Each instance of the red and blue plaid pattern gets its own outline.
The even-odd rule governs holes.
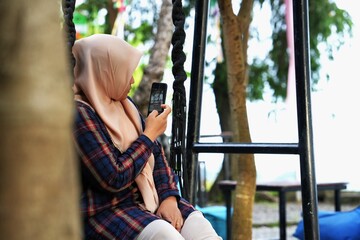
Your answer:
[[[134,180],[144,167],[150,154],[153,153],[155,158],[154,178],[160,201],[160,202],[169,196],[176,196],[179,200],[179,207],[185,219],[194,209],[188,202],[180,197],[177,187],[177,177],[169,166],[163,151],[161,144],[157,141],[153,142],[144,135],[140,136],[126,151],[122,153],[113,145],[109,134],[104,124],[97,114],[87,105],[80,102],[76,102],[76,108],[77,112],[73,132],[75,142],[81,165],[82,189],[81,202],[81,206],[84,222],[84,231],[85,239],[135,239],[145,226],[159,217],[151,213],[141,210],[137,205],[142,202],[140,193]]]

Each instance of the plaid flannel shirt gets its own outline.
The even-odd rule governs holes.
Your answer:
[[[169,166],[165,157],[161,144],[157,141],[153,142],[143,134],[123,153],[118,150],[113,144],[109,134],[103,122],[91,107],[81,102],[76,101],[76,117],[73,132],[75,142],[80,161],[82,182],[81,209],[83,214],[85,239],[135,239],[138,234],[142,231],[144,227],[152,221],[158,219],[156,215],[141,209],[138,205],[142,200],[141,195],[134,180],[144,167],[150,154],[153,153],[155,158],[155,163],[153,175],[160,202],[169,196],[176,196],[178,199],[178,205],[184,219],[195,209],[188,202],[179,196],[179,192],[177,186],[177,177]]]

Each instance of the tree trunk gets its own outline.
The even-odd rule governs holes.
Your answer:
[[[80,239],[79,192],[77,166],[74,155],[71,133],[73,118],[73,109],[69,71],[66,66],[65,41],[60,28],[60,10],[59,2],[46,0],[30,1],[1,0],[0,28],[2,32],[0,43],[0,129],[1,135],[0,143],[0,239],[7,239],[66,240]]]
[[[110,34],[112,33],[114,26],[118,13],[118,9],[114,8],[114,1],[112,0],[108,0],[107,2],[107,6],[106,8],[108,12],[107,17],[107,22],[108,24],[106,30],[105,28],[105,33]]]
[[[155,38],[155,42],[151,52],[149,63],[145,69],[144,74],[140,83],[133,97],[133,98],[143,115],[146,116],[148,108],[151,86],[153,82],[161,82],[164,73],[165,65],[168,56],[172,35],[173,26],[172,17],[172,4],[171,0],[163,0],[160,13],[159,19],[157,25],[157,32]]]
[[[218,2],[221,15],[224,34],[223,40],[224,42],[225,55],[227,63],[227,74],[230,104],[233,139],[232,141],[250,143],[251,141],[250,132],[248,122],[246,104],[247,68],[247,51],[249,32],[249,27],[251,20],[251,16],[253,0],[243,0],[238,14],[233,14],[232,3],[230,0],[220,0]],[[232,156],[232,176],[237,182],[237,186],[235,192],[232,234],[232,239],[243,239],[245,240],[252,239],[252,212],[256,189],[256,171],[254,158],[254,154],[237,154]]]

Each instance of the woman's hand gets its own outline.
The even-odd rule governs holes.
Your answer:
[[[180,211],[178,207],[176,198],[173,196],[171,196],[162,201],[156,213],[159,217],[169,222],[179,233],[183,225],[184,221]]]
[[[168,116],[171,112],[172,111],[170,106],[165,104],[160,105],[164,110],[160,115],[156,110],[152,111],[146,119],[145,122],[145,129],[144,133],[147,137],[153,141],[155,141],[159,136],[165,132],[167,125],[167,118]]]

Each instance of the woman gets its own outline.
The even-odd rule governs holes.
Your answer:
[[[131,85],[134,81],[132,75],[142,55],[139,51],[118,37],[102,34],[98,34],[76,41],[72,49],[76,60],[74,72],[75,79],[73,87],[77,113],[74,130],[74,136],[81,164],[82,182],[81,206],[84,223],[84,233],[86,239],[150,239],[158,240],[165,239],[221,239],[201,213],[179,195],[176,176],[168,165],[162,146],[156,139],[166,130],[167,118],[172,109],[167,105],[161,105],[164,110],[160,115],[157,111],[151,112],[144,122],[144,120],[128,95]]]

